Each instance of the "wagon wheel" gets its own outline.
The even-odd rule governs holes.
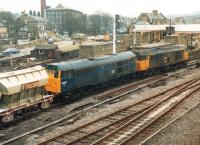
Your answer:
[[[10,114],[3,115],[1,119],[2,124],[3,123],[6,123],[11,122],[14,118],[14,114],[12,113],[8,113]]]
[[[50,107],[50,102],[48,101],[44,101],[45,102],[42,102],[40,107],[42,108],[40,109],[46,109]]]

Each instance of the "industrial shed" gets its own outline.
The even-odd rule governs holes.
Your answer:
[[[59,50],[57,45],[53,44],[50,44],[46,45],[36,45],[34,49],[34,50],[31,51],[31,55],[32,57],[36,57],[36,58],[41,60],[42,59],[54,59],[56,58],[56,54],[58,51]]]

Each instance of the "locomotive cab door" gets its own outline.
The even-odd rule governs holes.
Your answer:
[[[74,86],[73,71],[72,70],[68,70],[66,71],[62,71],[61,73],[61,77],[62,83],[61,84],[62,92],[67,92],[65,91],[71,90],[75,87]]]

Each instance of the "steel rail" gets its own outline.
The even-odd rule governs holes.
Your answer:
[[[184,86],[182,87],[175,92],[174,92],[169,95],[168,96],[168,97],[162,100],[148,109],[148,110],[144,112],[135,118],[133,118],[133,119],[122,126],[110,133],[101,138],[92,144],[92,145],[103,144],[104,140],[105,141],[114,135],[116,134],[114,133],[116,133],[127,127],[129,124],[133,124],[134,121],[138,121],[136,120],[139,119],[143,117],[143,116],[147,114],[147,116],[149,112],[153,111],[153,109],[154,109],[162,103],[168,101],[166,100],[170,100],[173,97],[178,95],[179,94],[186,91],[184,90],[187,89],[200,85],[198,84],[200,83],[193,85],[194,82],[199,81],[199,77],[198,79],[195,79],[190,82],[190,83],[182,85]],[[141,129],[136,128],[135,130],[137,131],[137,129],[138,129],[138,133],[140,131],[142,131],[140,130],[144,128],[144,125],[143,127],[142,125],[143,128],[139,128]],[[171,108],[167,110],[164,111],[166,112],[170,110]],[[193,86],[188,86],[191,85]],[[155,119],[157,119],[156,117]]]
[[[155,80],[146,84],[144,84],[141,86],[137,87],[133,89],[123,93],[115,96],[112,98],[110,98],[99,103],[84,109],[69,115],[52,122],[43,126],[37,128],[20,135],[19,135],[8,140],[1,143],[0,144],[4,145],[9,144],[18,140],[26,136],[40,131],[45,129],[62,122],[66,120],[68,120],[80,114],[88,111],[92,109],[108,103],[118,99],[126,95],[136,91],[138,90],[146,87],[153,84],[164,80],[177,75],[183,73],[187,71],[188,70],[182,70],[184,71],[177,72],[173,74],[166,76],[157,80]]]
[[[96,122],[97,122],[102,119],[109,116],[110,115],[112,115],[116,113],[120,113],[119,112],[134,106],[139,105],[143,103],[151,100],[168,92],[169,91],[173,90],[176,88],[171,88],[158,94],[145,99],[133,104],[130,106],[128,106],[122,109],[117,111],[117,112],[112,113],[97,119],[93,121],[78,127],[78,128],[73,129],[65,132],[62,132],[52,137],[50,137],[46,140],[44,140],[38,143],[38,145],[45,144],[51,141],[61,137],[67,134],[69,134],[75,131],[80,130],[80,129],[90,125]],[[92,134],[92,133],[88,134],[87,134],[77,139],[74,139],[76,140],[70,142],[69,144],[73,144],[79,140]],[[189,83],[191,83],[191,81],[189,81],[185,83],[177,86],[178,87],[180,87]],[[195,80],[198,79],[200,79],[200,76],[199,78],[195,78]],[[176,91],[175,93],[177,93]],[[97,129],[96,131],[98,131]]]
[[[157,116],[159,117],[153,120],[151,120],[153,121],[142,128],[142,129],[134,134],[133,134],[119,145],[126,145],[127,143],[128,142],[143,130],[149,126],[151,124],[163,116],[178,104],[188,97],[192,95],[198,91],[200,90],[200,85],[199,87],[200,83],[196,85],[198,85],[199,86],[194,89],[195,88],[191,88],[195,90],[193,90],[182,99],[175,104],[175,105],[171,107],[162,114],[163,115]]]
[[[26,136],[37,132],[45,129],[62,122],[66,120],[68,120],[80,114],[88,111],[92,109],[100,106],[111,102],[120,98],[126,95],[136,91],[143,88],[160,81],[164,80],[180,73],[182,73],[183,72],[179,72],[179,73],[168,76],[164,76],[163,78],[159,78],[158,80],[151,81],[153,82],[148,82],[149,81],[147,80],[152,78],[149,78],[145,80],[138,82],[141,83],[147,81],[148,83],[146,84],[144,84],[133,89],[123,93],[115,96],[112,98],[110,98],[94,105],[84,109],[76,112],[74,113],[59,119],[43,126],[37,128],[20,135],[17,136],[1,143],[0,144],[4,145],[9,144],[22,138]]]

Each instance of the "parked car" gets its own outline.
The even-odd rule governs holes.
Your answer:
[[[9,48],[4,51],[3,52],[4,55],[7,55],[16,54],[20,52],[18,49],[14,48]]]

